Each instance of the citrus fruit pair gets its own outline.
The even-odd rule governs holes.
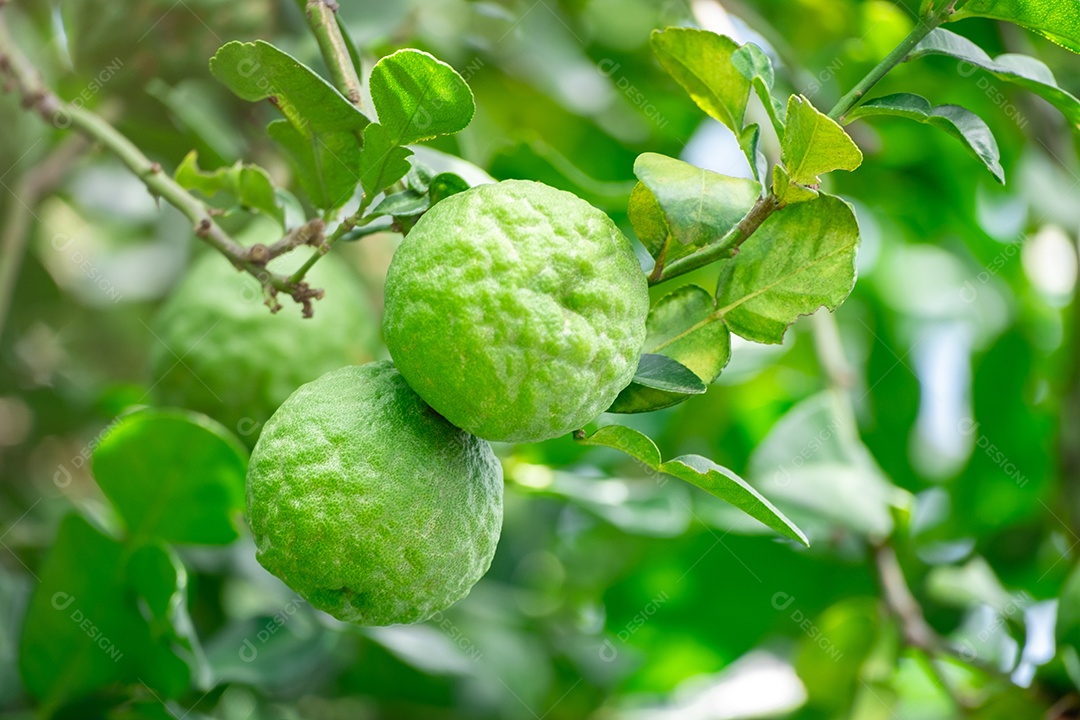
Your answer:
[[[502,514],[502,472],[487,440],[540,441],[577,429],[600,414],[633,377],[644,338],[648,299],[646,282],[628,241],[605,214],[572,195],[533,182],[509,181],[475,188],[439,202],[421,218],[398,249],[388,272],[384,334],[397,368],[386,362],[336,370],[298,389],[269,420],[253,453],[248,474],[248,512],[260,562],[319,608],[343,620],[372,625],[421,621],[462,598],[489,567],[498,541]]]

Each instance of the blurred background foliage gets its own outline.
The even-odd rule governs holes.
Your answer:
[[[947,57],[904,63],[875,92],[912,91],[978,112],[997,135],[1008,182],[1003,188],[954,140],[923,125],[893,119],[848,127],[868,158],[856,174],[830,174],[831,189],[855,203],[863,233],[858,286],[837,317],[850,367],[838,377],[855,399],[857,429],[846,419],[816,353],[810,319],[799,323],[779,348],[735,342],[732,364],[706,396],[628,422],[656,439],[664,457],[700,452],[742,473],[811,535],[810,550],[783,541],[705,492],[651,475],[614,451],[576,446],[569,438],[499,450],[507,471],[506,525],[492,569],[467,599],[425,625],[372,629],[345,626],[313,611],[256,564],[248,535],[222,548],[160,548],[189,615],[187,688],[165,703],[146,684],[116,685],[51,710],[70,718],[751,718],[1073,718],[1080,711],[1079,582],[1067,583],[1080,543],[1080,382],[1075,312],[1080,196],[1075,131],[1041,100]],[[637,153],[659,151],[732,176],[750,173],[730,132],[703,116],[653,59],[647,41],[652,28],[692,24],[757,42],[774,58],[779,85],[827,109],[912,29],[915,4],[882,0],[405,0],[343,3],[340,13],[367,66],[398,47],[419,47],[454,65],[475,91],[478,115],[466,131],[429,144],[502,178],[532,178],[578,193],[630,229],[625,213]],[[85,460],[118,413],[153,399],[151,317],[186,266],[197,242],[178,212],[161,207],[113,160],[23,112],[11,95],[0,97],[0,215],[26,221],[29,241],[0,348],[0,702],[4,718],[36,716],[16,661],[27,601],[59,532],[91,533],[71,510],[108,528],[117,523]],[[16,37],[61,94],[102,112],[170,171],[195,147],[205,168],[251,159],[288,185],[288,168],[262,130],[273,108],[241,103],[208,75],[207,59],[226,40],[268,38],[320,71],[325,71],[298,7],[283,0],[28,1],[15,3]],[[949,26],[990,51],[1030,53],[1051,66],[1063,87],[1080,96],[1080,58],[1015,27],[975,19]],[[375,313],[395,236],[385,234],[340,249],[367,284]],[[951,649],[931,658],[909,637],[918,607]],[[68,567],[72,588],[104,584],[101,566]],[[703,282],[715,267],[679,280]]]

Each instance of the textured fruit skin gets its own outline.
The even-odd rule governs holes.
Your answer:
[[[299,388],[267,423],[250,459],[246,503],[260,563],[315,606],[344,621],[370,625],[420,622],[462,598],[487,570],[494,554],[501,527],[503,490],[501,466],[487,443],[454,427],[418,398],[392,364],[387,361],[341,368]]]
[[[363,363],[373,359],[378,333],[377,322],[361,283],[345,263],[333,256],[323,257],[309,275],[311,286],[324,289],[325,297],[315,303],[314,317],[306,320],[289,298],[283,298],[283,310],[273,315],[265,305],[258,280],[237,270],[217,253],[207,253],[197,259],[156,316],[152,327],[161,342],[154,340],[151,363],[153,390],[160,404],[180,406],[210,415],[240,435],[251,447],[263,423],[297,387],[343,365]]]
[[[389,268],[385,292],[384,337],[396,365],[417,393],[455,425],[491,441],[532,442],[553,438],[581,427],[604,411],[634,376],[645,336],[649,301],[647,283],[627,238],[604,213],[571,194],[534,182],[513,180],[476,187],[441,201],[424,215],[398,249]]]

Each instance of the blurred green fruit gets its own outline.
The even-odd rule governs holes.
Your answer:
[[[515,180],[475,187],[438,203],[421,218],[396,253],[386,276],[384,334],[393,359],[414,390],[453,424],[491,441],[532,442],[553,438],[581,427],[604,411],[635,374],[644,339],[649,300],[647,284],[629,241],[605,214],[574,195],[534,182]]]
[[[421,622],[465,596],[490,566],[501,530],[503,489],[501,466],[487,443],[453,426],[422,401],[391,363],[386,361],[339,369],[301,387],[286,401],[267,424],[251,458],[248,474],[248,513],[260,562],[316,607],[346,621],[369,625]]]
[[[181,406],[208,414],[238,433],[251,447],[262,425],[297,387],[339,367],[371,361],[377,342],[377,322],[360,280],[344,262],[333,255],[322,258],[307,276],[312,286],[323,288],[326,296],[315,304],[314,318],[305,319],[292,301],[284,297],[282,311],[273,315],[263,303],[262,289],[255,277],[239,272],[218,253],[206,253],[197,259],[157,315],[152,327],[158,337],[151,352],[153,391],[160,404]]]

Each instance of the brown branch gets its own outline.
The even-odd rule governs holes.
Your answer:
[[[151,193],[174,206],[192,222],[195,235],[227,257],[237,269],[248,272],[261,282],[267,297],[266,303],[274,313],[282,308],[276,298],[279,293],[285,293],[302,305],[305,318],[313,313],[311,301],[322,297],[322,291],[311,287],[301,279],[294,281],[290,277],[273,273],[266,269],[266,263],[278,254],[310,240],[313,231],[321,238],[322,226],[315,227],[310,223],[294,231],[272,246],[276,253],[263,244],[247,248],[236,241],[213,220],[214,212],[163,171],[161,165],[152,161],[124,135],[104,119],[86,109],[64,101],[52,92],[12,41],[0,15],[0,79],[4,80],[4,89],[13,89],[22,99],[23,107],[36,113],[46,121],[60,128],[73,127],[110,150],[141,180]]]

